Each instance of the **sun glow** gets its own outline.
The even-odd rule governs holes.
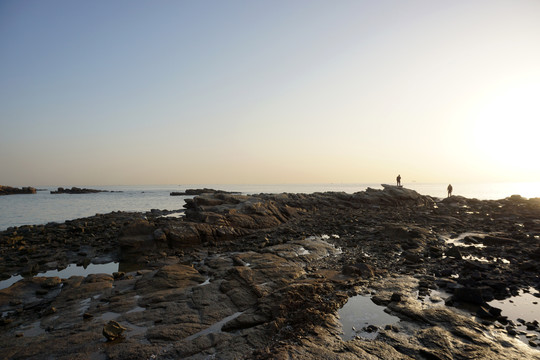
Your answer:
[[[540,155],[540,103],[538,99],[540,92],[540,82],[526,86],[514,87],[498,93],[488,99],[474,116],[473,121],[473,139],[476,150],[489,167],[497,171],[501,171],[533,175],[540,175],[538,167],[538,159]]]

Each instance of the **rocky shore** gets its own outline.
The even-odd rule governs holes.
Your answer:
[[[540,359],[540,315],[512,320],[496,303],[525,292],[532,297],[540,298],[540,200],[515,196],[495,201],[483,201],[455,196],[440,201],[405,188],[385,186],[383,190],[370,189],[353,194],[341,193],[236,195],[224,193],[204,193],[186,201],[184,216],[175,218],[160,210],[143,213],[118,212],[54,224],[10,228],[0,234],[0,280],[19,274],[25,278],[0,291],[0,359],[433,359]],[[382,325],[368,324],[350,339],[344,337],[339,311],[350,298],[362,294],[400,321]],[[39,276],[46,271],[64,269],[73,264],[89,267],[117,261],[119,267],[112,272],[82,276]],[[366,311],[358,308],[359,318]]]
[[[4,195],[25,194],[34,194],[36,193],[36,189],[32,187],[27,187],[17,188],[8,186],[0,185],[0,196]]]

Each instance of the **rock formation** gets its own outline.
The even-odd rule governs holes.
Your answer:
[[[207,188],[202,188],[204,189],[188,189],[183,192],[172,192],[171,191],[170,196],[192,196],[206,194],[239,194],[236,192],[227,192],[229,191],[211,189]]]
[[[0,347],[6,359],[49,358],[158,359],[273,359],[277,358],[410,359],[540,359],[538,318],[511,320],[492,301],[531,291],[540,298],[538,272],[540,268],[540,200],[512,197],[491,202],[454,197],[440,201],[404,188],[385,186],[383,190],[369,189],[360,193],[270,194],[251,196],[217,193],[200,195],[186,201],[186,216],[172,219],[155,210],[144,214],[118,212],[56,224],[12,228],[0,233],[1,272],[5,277],[18,273],[28,277],[0,291]],[[383,326],[365,325],[375,338],[358,337],[345,341],[337,311],[356,294],[365,294],[401,321]],[[75,263],[85,264],[119,260],[119,270],[113,274],[46,278],[30,274]]]
[[[13,187],[8,186],[0,185],[0,196],[3,195],[25,194],[34,194],[36,193],[36,189],[32,187],[15,188]]]
[[[84,188],[72,187],[71,189],[60,187],[55,191],[50,191],[51,194],[86,194],[91,193],[108,192],[110,191],[105,190],[100,190]]]

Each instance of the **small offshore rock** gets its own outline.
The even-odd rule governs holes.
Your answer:
[[[86,194],[91,193],[110,192],[106,190],[101,190],[84,188],[72,187],[71,189],[67,188],[60,187],[55,191],[50,191],[51,194]]]

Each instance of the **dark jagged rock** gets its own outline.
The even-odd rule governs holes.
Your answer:
[[[18,188],[7,186],[0,185],[0,196],[3,195],[27,194],[34,194],[36,193],[36,189],[32,187],[26,187]]]
[[[430,206],[435,203],[434,199],[428,196],[421,195],[415,191],[407,188],[383,184],[383,190],[380,190],[369,188],[366,191],[355,194],[360,201],[372,204],[391,205],[397,205]]]

